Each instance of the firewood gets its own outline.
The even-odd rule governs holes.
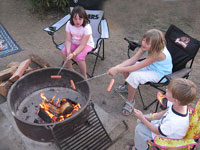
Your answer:
[[[9,80],[9,81],[14,82],[20,78],[24,73],[25,71],[28,67],[31,61],[32,60],[28,59],[26,60],[22,62],[21,62],[19,66],[15,72]]]
[[[0,83],[0,94],[5,97],[6,97],[9,90],[12,85],[12,82],[8,81]]]
[[[52,118],[43,110],[45,109],[40,108],[38,112],[38,116],[44,121],[47,123],[51,123],[52,122]],[[38,123],[38,119],[37,121],[33,121],[36,122]]]
[[[18,67],[14,66],[10,68],[8,68],[0,72],[0,81],[8,80],[15,72],[17,69],[17,68]]]
[[[57,107],[50,103],[45,101],[45,103],[44,101],[45,105],[49,108],[49,110],[58,115],[62,114],[63,115],[67,114],[72,112],[73,108],[72,104],[69,102],[65,102],[64,105],[63,103],[61,107]]]
[[[33,68],[29,67],[25,70],[25,73],[23,74],[26,74],[33,71],[41,69],[40,67]]]
[[[9,68],[14,67],[18,67],[20,64],[20,62],[11,62],[6,66]]]
[[[31,61],[35,62],[37,64],[41,67],[47,68],[45,67],[50,67],[50,65],[47,61],[43,59],[39,56],[34,54],[32,54],[31,56],[30,54]]]

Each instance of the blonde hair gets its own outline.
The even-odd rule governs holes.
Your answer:
[[[171,81],[170,82],[168,86],[168,90],[172,93],[172,97],[176,99],[180,102],[180,105],[186,105],[190,103],[196,98],[197,94],[197,88],[196,84],[191,81],[187,79],[180,78],[176,78]]]
[[[148,44],[150,41],[151,45],[149,51],[149,55],[155,57],[163,50],[166,44],[165,38],[163,34],[160,30],[156,29],[152,29],[148,30],[143,36],[143,40],[145,38]]]

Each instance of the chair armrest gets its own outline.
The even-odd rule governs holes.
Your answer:
[[[101,38],[106,39],[110,38],[109,37],[109,32],[108,25],[106,19],[102,19],[104,20],[101,20]]]
[[[187,77],[192,70],[191,68],[184,68],[171,74],[164,76],[169,80],[171,80],[177,78],[183,78]]]
[[[66,23],[70,18],[70,14],[68,14],[62,18],[58,21],[50,26],[43,29],[45,31],[49,33],[49,32],[52,33],[56,32],[58,30],[64,25],[66,24]]]
[[[185,78],[189,76],[189,73],[193,70],[190,68],[184,68],[180,70],[170,74],[166,75],[160,79],[161,80],[157,83],[151,83],[151,82],[149,83],[153,86],[157,86],[159,87],[165,85],[169,85],[167,84],[171,81],[170,80],[177,78]]]

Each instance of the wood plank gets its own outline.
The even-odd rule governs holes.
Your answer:
[[[30,54],[31,61],[35,62],[37,64],[41,67],[46,68],[46,67],[50,67],[50,64],[45,60],[39,56],[34,54],[32,54],[31,56]]]
[[[10,68],[13,67],[19,67],[20,63],[21,62],[11,62],[6,66]]]
[[[25,70],[24,74],[26,74],[33,71],[41,69],[40,67],[33,68],[29,67]]]
[[[12,82],[8,81],[0,83],[0,94],[4,97],[6,97],[9,90],[12,85]]]
[[[25,71],[28,67],[31,62],[31,61],[32,60],[28,59],[26,60],[22,62],[21,62],[19,66],[15,72],[9,80],[9,81],[14,82],[20,78],[24,73]]]
[[[9,79],[15,72],[17,69],[17,68],[18,67],[14,66],[10,68],[8,68],[0,72],[0,81],[4,81]]]

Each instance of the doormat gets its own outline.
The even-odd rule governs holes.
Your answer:
[[[0,24],[0,58],[10,55],[14,54],[15,53],[20,52],[22,50],[18,45],[13,39],[5,28],[4,28],[2,24]]]

